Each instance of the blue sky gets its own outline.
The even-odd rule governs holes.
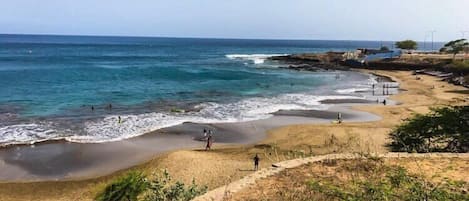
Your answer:
[[[435,30],[435,41],[445,41],[462,37],[461,30],[469,31],[469,0],[316,0],[160,0],[7,0],[1,1],[0,33],[44,34],[152,36],[181,37],[236,38],[315,39],[370,40],[390,40],[411,39],[423,41],[426,36],[430,40],[428,31]]]

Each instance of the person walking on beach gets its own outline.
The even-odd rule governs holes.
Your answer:
[[[342,116],[341,112],[338,112],[337,120],[339,124],[342,122]]]
[[[257,153],[253,159],[254,163],[254,170],[257,171],[258,169],[260,159]]]
[[[208,136],[205,150],[208,151],[206,150],[211,150],[212,140],[212,135],[210,133],[210,129],[209,131],[209,135]]]
[[[386,99],[384,99],[382,103],[384,104],[382,105],[386,105]]]

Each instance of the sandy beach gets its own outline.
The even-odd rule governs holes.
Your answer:
[[[61,141],[42,143],[30,146],[18,146],[8,147],[0,150],[0,160],[4,162],[0,164],[0,181],[4,182],[19,181],[33,181],[68,180],[87,179],[110,174],[116,171],[132,167],[150,160],[156,155],[166,152],[181,149],[203,149],[205,145],[202,133],[203,128],[214,131],[214,139],[216,146],[237,145],[243,144],[247,145],[255,143],[265,139],[267,131],[287,125],[311,123],[315,124],[326,123],[336,119],[338,111],[342,113],[344,122],[356,122],[375,121],[381,118],[370,113],[350,110],[347,105],[331,107],[327,110],[291,111],[278,111],[273,117],[266,119],[246,122],[234,123],[206,124],[185,123],[180,125],[155,131],[142,136],[116,142],[88,144],[76,143]]]
[[[272,118],[248,122],[203,125],[189,123],[161,130],[128,140],[99,144],[80,144],[64,142],[43,143],[32,146],[19,146],[0,149],[0,200],[92,200],[95,194],[114,178],[130,170],[140,170],[148,174],[163,168],[168,169],[173,177],[188,183],[194,178],[198,183],[207,185],[211,189],[238,179],[252,172],[251,157],[258,152],[262,157],[261,167],[266,167],[275,162],[287,159],[292,156],[288,153],[301,153],[313,155],[332,153],[371,152],[387,153],[387,133],[403,119],[415,113],[426,113],[429,107],[451,104],[467,104],[467,95],[458,92],[466,89],[442,82],[433,77],[423,75],[419,81],[409,71],[364,71],[370,73],[387,76],[400,83],[401,92],[391,98],[396,104],[387,105],[349,101],[350,103],[332,102],[337,105],[325,111],[278,111]],[[202,150],[205,142],[196,140],[201,137],[201,132],[205,127],[213,129],[216,133],[214,150],[207,152]],[[338,112],[342,112],[345,122],[339,125],[329,123],[336,118]]]

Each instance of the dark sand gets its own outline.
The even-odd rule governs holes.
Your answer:
[[[95,144],[85,144],[60,141],[41,143],[30,146],[13,146],[0,149],[0,182],[22,181],[75,180],[107,175],[119,170],[129,168],[147,161],[164,152],[180,149],[204,149],[205,143],[202,139],[202,130],[206,128],[214,131],[214,146],[241,144],[252,144],[260,141],[265,138],[268,130],[287,125],[311,123],[327,123],[337,118],[337,113],[341,111],[344,122],[351,122],[376,121],[381,118],[370,113],[349,110],[347,106],[336,106],[324,111],[316,110],[304,111],[300,110],[290,111],[278,111],[273,117],[266,119],[246,122],[234,123],[204,124],[185,123],[181,125],[163,129],[130,139],[120,141]]]

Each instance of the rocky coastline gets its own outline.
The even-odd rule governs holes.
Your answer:
[[[393,58],[369,61],[370,62],[360,62],[356,60],[348,59],[343,58],[344,52],[328,52],[326,53],[311,53],[295,54],[283,56],[278,56],[270,57],[269,60],[280,63],[285,64],[283,68],[300,71],[318,71],[341,70],[359,69],[380,70],[395,70],[414,71],[414,74],[426,74],[438,77],[445,81],[456,85],[460,85],[469,88],[469,69],[455,68],[450,59],[445,59],[423,58],[418,59],[398,58]]]

